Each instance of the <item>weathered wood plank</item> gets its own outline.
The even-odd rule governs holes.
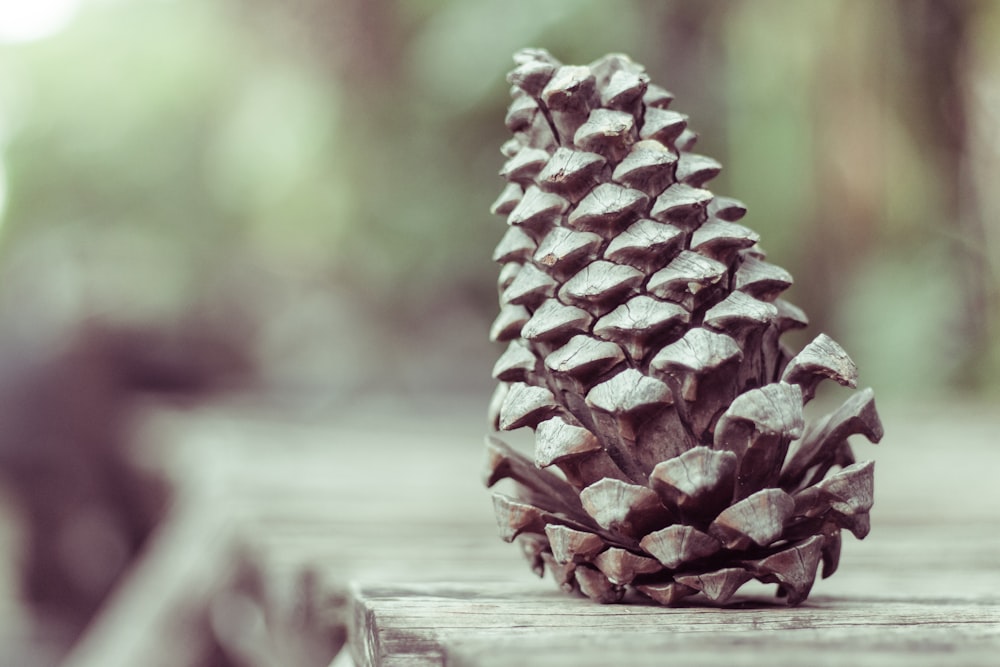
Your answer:
[[[149,446],[151,466],[169,470],[192,513],[212,507],[231,532],[221,554],[247,554],[259,571],[264,589],[259,603],[273,635],[326,639],[347,626],[347,584],[450,581],[470,587],[481,581],[552,597],[547,616],[562,614],[562,604],[579,604],[591,613],[624,612],[644,607],[603,607],[564,596],[548,581],[533,580],[517,549],[498,540],[488,494],[480,485],[483,421],[479,402],[470,409],[453,409],[444,417],[407,415],[395,406],[393,421],[384,419],[387,409],[357,410],[328,421],[277,419],[246,410],[158,411],[143,423],[142,436]],[[930,410],[881,406],[888,433],[880,447],[858,448],[859,458],[876,458],[873,532],[863,543],[845,537],[841,569],[833,579],[817,582],[810,603],[834,598],[868,605],[914,603],[914,613],[939,605],[989,609],[1000,590],[1000,487],[993,479],[1000,468],[1000,448],[994,446],[1000,418],[992,409],[946,405]],[[191,567],[146,567],[158,575],[135,577],[136,590],[121,594],[79,650],[91,658],[74,664],[108,667],[152,663],[142,656],[169,655],[179,641],[173,618],[200,619],[216,598],[213,587],[198,582],[223,583],[218,567],[227,568],[235,556],[212,557],[209,541],[175,530],[176,549],[200,555]],[[501,628],[460,640],[449,637],[449,657],[471,664],[507,649],[507,631]],[[522,662],[560,664],[559,649]],[[925,630],[932,648],[935,626],[914,623],[914,643]],[[692,655],[691,664],[702,664],[696,650],[677,644],[678,656]],[[595,630],[592,642],[615,642],[614,633]],[[566,647],[547,634],[537,643]],[[822,636],[796,635],[823,647]],[[684,642],[686,633],[670,632],[671,641]],[[106,648],[115,646],[130,647],[131,654]],[[537,641],[521,633],[525,647]],[[205,593],[185,597],[184,590]]]
[[[582,636],[569,638],[519,637],[517,641],[491,640],[454,641],[448,648],[448,667],[504,667],[529,664],[543,664],[547,667],[604,667],[614,662],[614,656],[626,656],[629,667],[661,667],[666,664],[694,667],[756,667],[763,664],[772,667],[832,666],[873,667],[940,667],[944,665],[982,666],[995,665],[998,647],[995,634],[958,632],[952,627],[913,626],[894,628],[870,626],[864,629],[852,629],[837,637],[829,637],[818,631],[804,630],[773,632],[751,631],[714,634],[710,642],[698,634],[648,636],[637,642],[632,638]]]
[[[609,664],[608,656],[628,657],[629,664],[650,664],[677,646],[693,656],[709,657],[717,647],[725,654],[756,649],[739,664],[771,666],[771,648],[784,655],[786,664],[813,664],[810,653],[825,646],[847,646],[854,653],[873,645],[896,665],[928,648],[954,656],[962,665],[994,665],[1000,646],[1000,596],[991,601],[876,599],[813,596],[804,606],[789,608],[761,598],[719,608],[708,606],[665,609],[651,604],[601,605],[530,585],[505,584],[458,585],[452,584],[361,588],[355,591],[351,651],[359,666],[434,665],[453,664],[453,657],[467,664],[511,665],[524,664]],[[594,652],[598,647],[605,657],[597,659]]]

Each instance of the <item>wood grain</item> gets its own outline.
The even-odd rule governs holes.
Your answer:
[[[927,526],[882,527],[878,536],[851,550],[837,579],[817,583],[814,595],[801,607],[785,608],[768,596],[770,587],[758,586],[756,595],[738,597],[734,603],[718,606],[703,604],[670,609],[656,607],[636,597],[629,605],[604,606],[548,590],[546,582],[358,586],[352,596],[351,650],[357,665],[424,665],[613,664],[627,655],[629,664],[654,664],[676,649],[696,664],[730,664],[729,658],[740,657],[735,665],[816,664],[814,654],[824,647],[838,656],[841,665],[859,658],[859,664],[937,664],[928,656],[947,657],[950,664],[994,666],[1000,647],[1000,566],[994,557],[1000,547],[1000,536],[983,537],[975,524],[959,524],[940,534],[945,550],[927,550]]]
[[[666,612],[647,606],[607,607],[527,587],[492,590],[486,585],[463,590],[452,587],[360,590],[357,617],[370,632],[354,639],[356,665],[421,665],[458,664],[514,665],[521,664],[662,664],[663,656],[681,650],[711,664],[727,664],[736,654],[746,652],[738,664],[771,665],[776,652],[784,658],[780,664],[816,664],[816,654],[827,650],[842,664],[874,649],[885,664],[907,664],[928,651],[959,665],[995,665],[996,651],[1000,644],[1000,617],[997,606],[964,602],[847,600],[814,595],[806,606],[791,609],[766,605],[733,608],[675,609]],[[884,664],[869,659],[861,664]]]
[[[602,606],[562,594],[550,582],[535,579],[515,549],[497,537],[489,493],[481,487],[483,419],[479,401],[410,413],[396,404],[388,421],[386,407],[358,408],[322,420],[261,411],[259,406],[216,406],[196,411],[152,409],[136,428],[148,466],[168,471],[179,495],[172,523],[164,526],[154,548],[66,664],[75,667],[187,666],[187,627],[201,627],[211,608],[236,590],[233,574],[242,558],[257,571],[262,587],[253,599],[267,623],[263,636],[273,643],[258,652],[288,667],[316,667],[331,659],[348,625],[357,629],[350,644],[363,655],[361,624],[350,616],[364,605],[378,635],[395,632],[398,641],[414,633],[425,654],[405,653],[412,664],[468,665],[581,664],[661,664],[666,649],[682,664],[993,665],[988,656],[1000,655],[997,610],[1000,582],[1000,491],[994,479],[1000,467],[1000,418],[990,406],[882,406],[888,435],[874,452],[877,473],[871,535],[862,543],[846,535],[837,577],[817,582],[805,607],[682,607],[675,610],[638,605]],[[349,607],[351,581],[364,596]],[[402,657],[378,654],[388,664],[407,664]],[[403,610],[420,610],[418,629]],[[757,588],[763,602],[773,586]],[[345,653],[337,666],[350,667]]]
[[[498,667],[517,664],[542,664],[552,667],[602,667],[614,661],[614,656],[627,656],[628,664],[635,667],[658,667],[668,663],[696,667],[753,667],[764,664],[780,667],[824,666],[887,667],[940,667],[944,665],[994,665],[996,661],[996,635],[956,632],[953,626],[933,627],[924,624],[897,628],[875,627],[838,633],[806,629],[780,633],[754,630],[713,634],[711,642],[697,634],[671,634],[645,637],[638,647],[632,638],[581,636],[565,641],[532,637],[509,642],[475,639],[455,642],[448,650],[448,666]]]

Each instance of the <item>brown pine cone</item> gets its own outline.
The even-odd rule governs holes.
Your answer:
[[[507,185],[493,207],[510,225],[493,255],[500,264],[500,308],[490,338],[508,345],[493,370],[499,385],[491,410],[495,430],[530,427],[535,433],[534,460],[489,437],[487,485],[508,477],[516,481],[516,497],[495,494],[495,510],[503,539],[519,542],[540,576],[547,567],[561,586],[605,603],[619,600],[629,586],[665,605],[699,592],[720,603],[751,579],[774,584],[791,605],[807,597],[821,561],[825,578],[837,568],[843,527],[862,539],[868,532],[873,485],[872,462],[856,463],[846,438],[859,433],[876,443],[883,434],[870,389],[860,390],[829,416],[807,427],[802,410],[824,377],[855,388],[858,369],[838,344],[822,333],[794,357],[779,340],[785,330],[807,326],[803,311],[778,297],[793,281],[786,270],[766,262],[755,232],[736,223],[746,212],[743,204],[703,189],[722,167],[714,159],[691,152],[696,139],[684,115],[669,109],[673,95],[649,82],[643,68],[622,55],[608,55],[587,66],[563,66],[544,50],[519,51],[510,76],[513,100],[505,120],[514,137],[503,146]]]

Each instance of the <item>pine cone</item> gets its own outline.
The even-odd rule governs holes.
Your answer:
[[[491,339],[509,344],[493,370],[499,386],[490,408],[495,430],[534,429],[534,461],[490,436],[487,486],[507,477],[516,481],[517,497],[494,494],[495,511],[504,540],[519,542],[540,577],[547,567],[561,586],[603,602],[619,601],[629,586],[668,606],[697,592],[722,603],[749,579],[778,584],[778,594],[794,605],[806,599],[821,561],[825,578],[837,568],[843,527],[860,539],[868,533],[873,489],[872,462],[856,463],[846,438],[859,433],[876,443],[883,435],[871,389],[860,390],[829,416],[806,427],[802,410],[824,377],[854,388],[858,369],[837,343],[821,334],[794,357],[779,340],[784,331],[807,326],[803,311],[778,297],[793,281],[787,271],[766,262],[755,232],[736,223],[746,212],[743,204],[702,188],[722,167],[713,159],[690,152],[696,139],[684,115],[668,109],[673,95],[648,81],[643,68],[622,55],[608,55],[587,66],[563,66],[544,50],[523,50],[515,56],[516,67],[509,75],[513,99],[505,121],[514,136],[501,150],[508,159],[501,172],[509,182],[492,209],[507,218],[509,228],[496,249],[501,309],[491,329]]]

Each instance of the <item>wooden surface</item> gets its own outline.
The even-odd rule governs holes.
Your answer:
[[[138,427],[148,465],[167,468],[177,482],[179,501],[155,546],[67,664],[73,667],[131,665],[192,665],[178,642],[206,633],[246,657],[245,665],[328,665],[351,627],[349,642],[356,664],[436,665],[585,664],[652,664],[667,651],[682,664],[770,665],[811,663],[995,665],[1000,651],[1000,488],[994,481],[1000,466],[1000,417],[987,407],[924,410],[881,405],[888,435],[881,446],[857,446],[858,459],[876,459],[876,502],[871,535],[862,543],[846,537],[840,572],[818,583],[806,606],[794,610],[751,601],[749,606],[660,608],[642,604],[603,606],[559,593],[550,580],[535,580],[515,547],[498,540],[488,493],[481,486],[483,419],[477,407],[457,404],[418,414],[392,404],[321,419],[277,417],[239,406],[189,412],[154,410]],[[252,571],[253,587],[241,583],[241,571]],[[260,617],[262,627],[238,620]],[[351,664],[342,652],[337,667]]]
[[[325,666],[345,641],[348,583],[354,581],[452,579],[469,582],[507,571],[512,579],[525,575],[521,560],[497,539],[490,499],[480,480],[485,422],[480,406],[459,408],[460,419],[409,414],[397,406],[370,406],[330,420],[288,415],[286,411],[239,404],[194,411],[151,409],[136,427],[144,465],[165,471],[175,482],[177,501],[147,554],[67,661],[68,667],[156,666],[185,667],[220,649],[213,643],[240,643],[221,650],[251,656],[238,665]],[[226,628],[227,608],[253,605],[252,613],[264,618],[266,628]],[[249,568],[256,585],[250,592],[240,589],[240,573]],[[237,638],[218,637],[219,632],[242,635]]]
[[[856,662],[861,665],[940,664],[944,656],[963,665],[995,665],[1000,647],[1000,535],[983,538],[966,523],[937,533],[951,553],[946,561],[939,550],[929,551],[923,526],[886,527],[870,544],[851,545],[836,578],[818,583],[814,595],[801,607],[790,608],[774,601],[769,586],[723,607],[692,604],[668,610],[636,597],[632,604],[602,605],[556,592],[550,582],[368,586],[357,587],[353,600],[352,652],[358,665],[415,665],[420,664],[517,665],[525,664],[608,665],[627,655],[630,664],[661,664],[665,653],[683,652],[685,664],[730,664],[791,665]]]

